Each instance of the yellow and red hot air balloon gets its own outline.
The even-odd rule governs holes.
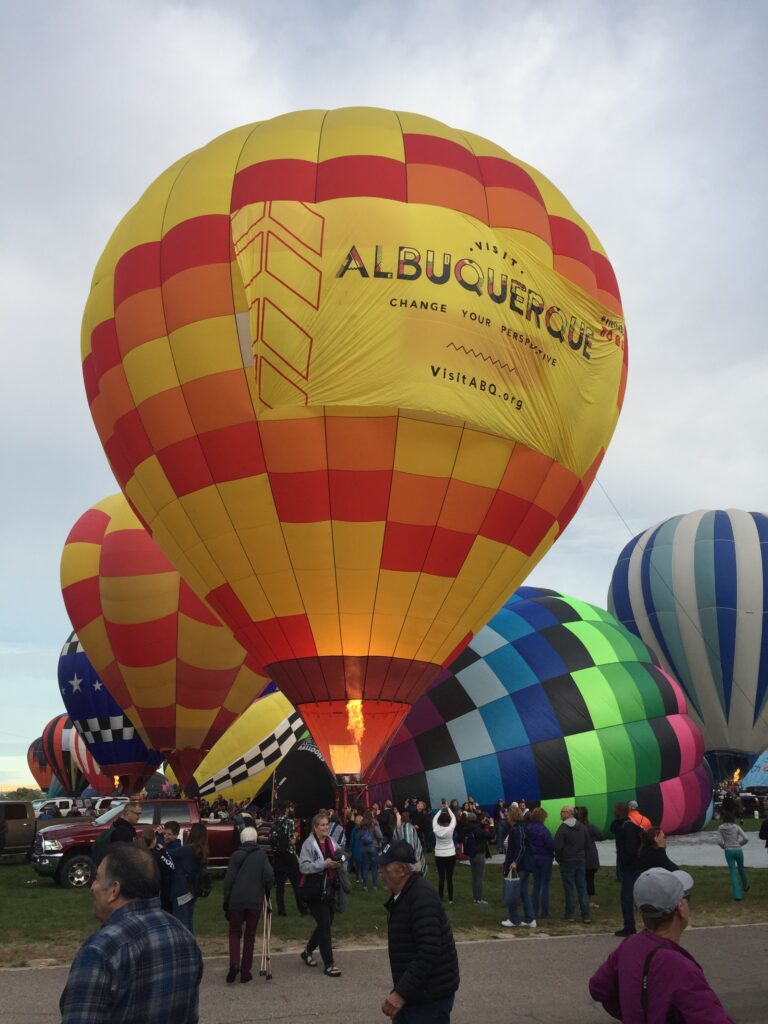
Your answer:
[[[184,785],[207,752],[264,687],[266,680],[255,671],[253,660],[181,578],[140,523],[121,493],[92,506],[76,523],[65,542],[61,566],[62,591],[67,611],[82,645],[98,675],[139,732],[147,746],[164,752]]]
[[[625,332],[615,275],[594,233],[546,178],[489,141],[419,115],[365,108],[298,112],[233,130],[179,161],[158,178],[118,226],[96,268],[83,326],[82,355],[87,394],[94,421],[119,483],[164,553],[293,702],[336,772],[366,767],[418,696],[518,585],[566,526],[594,478],[619,415],[626,379]]]

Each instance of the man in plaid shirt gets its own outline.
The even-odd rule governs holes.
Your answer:
[[[202,957],[193,935],[176,919],[161,909],[159,899],[159,874],[155,861],[147,849],[120,843],[112,845],[99,866],[92,888],[95,916],[104,924],[81,947],[74,960],[60,1002],[63,1024],[198,1024],[199,986],[203,973]]]

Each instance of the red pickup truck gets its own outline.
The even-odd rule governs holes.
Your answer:
[[[30,859],[36,874],[51,878],[65,888],[76,889],[89,886],[95,871],[90,850],[100,834],[112,825],[123,809],[123,805],[111,808],[93,821],[48,826],[39,830],[35,837]],[[236,827],[230,822],[210,822],[200,818],[198,806],[193,800],[148,800],[142,801],[142,813],[137,825],[138,830],[148,827],[156,827],[172,819],[182,826],[182,842],[190,825],[204,820],[207,827],[210,852],[209,866],[225,867],[237,844]]]

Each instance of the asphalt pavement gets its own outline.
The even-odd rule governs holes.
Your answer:
[[[494,939],[458,944],[462,982],[452,1017],[453,1024],[476,1024],[480,1021],[525,1022],[532,1024],[594,1024],[611,1020],[601,1007],[590,1000],[586,985],[590,975],[619,941],[608,935],[583,933],[577,936],[557,938],[514,933]],[[201,992],[201,1024],[257,1024],[279,1021],[301,1024],[330,1019],[348,1024],[386,1023],[379,1006],[391,986],[387,956],[384,948],[337,949],[337,961],[343,972],[341,979],[326,978],[318,969],[306,968],[296,952],[278,954],[272,958],[272,981],[256,977],[250,984],[225,984],[227,965],[226,957],[207,958]],[[768,1019],[768,990],[765,979],[765,965],[768,961],[768,924],[689,929],[683,943],[697,959],[736,1024],[764,1024]],[[58,999],[67,975],[67,967],[0,969],[0,1024],[52,1024],[59,1021]]]

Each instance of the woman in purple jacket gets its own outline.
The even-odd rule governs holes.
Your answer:
[[[533,857],[533,879],[532,898],[534,917],[538,920],[550,917],[549,896],[554,855],[554,840],[549,830],[544,823],[548,815],[545,809],[538,807],[530,811],[525,820],[527,846]]]

